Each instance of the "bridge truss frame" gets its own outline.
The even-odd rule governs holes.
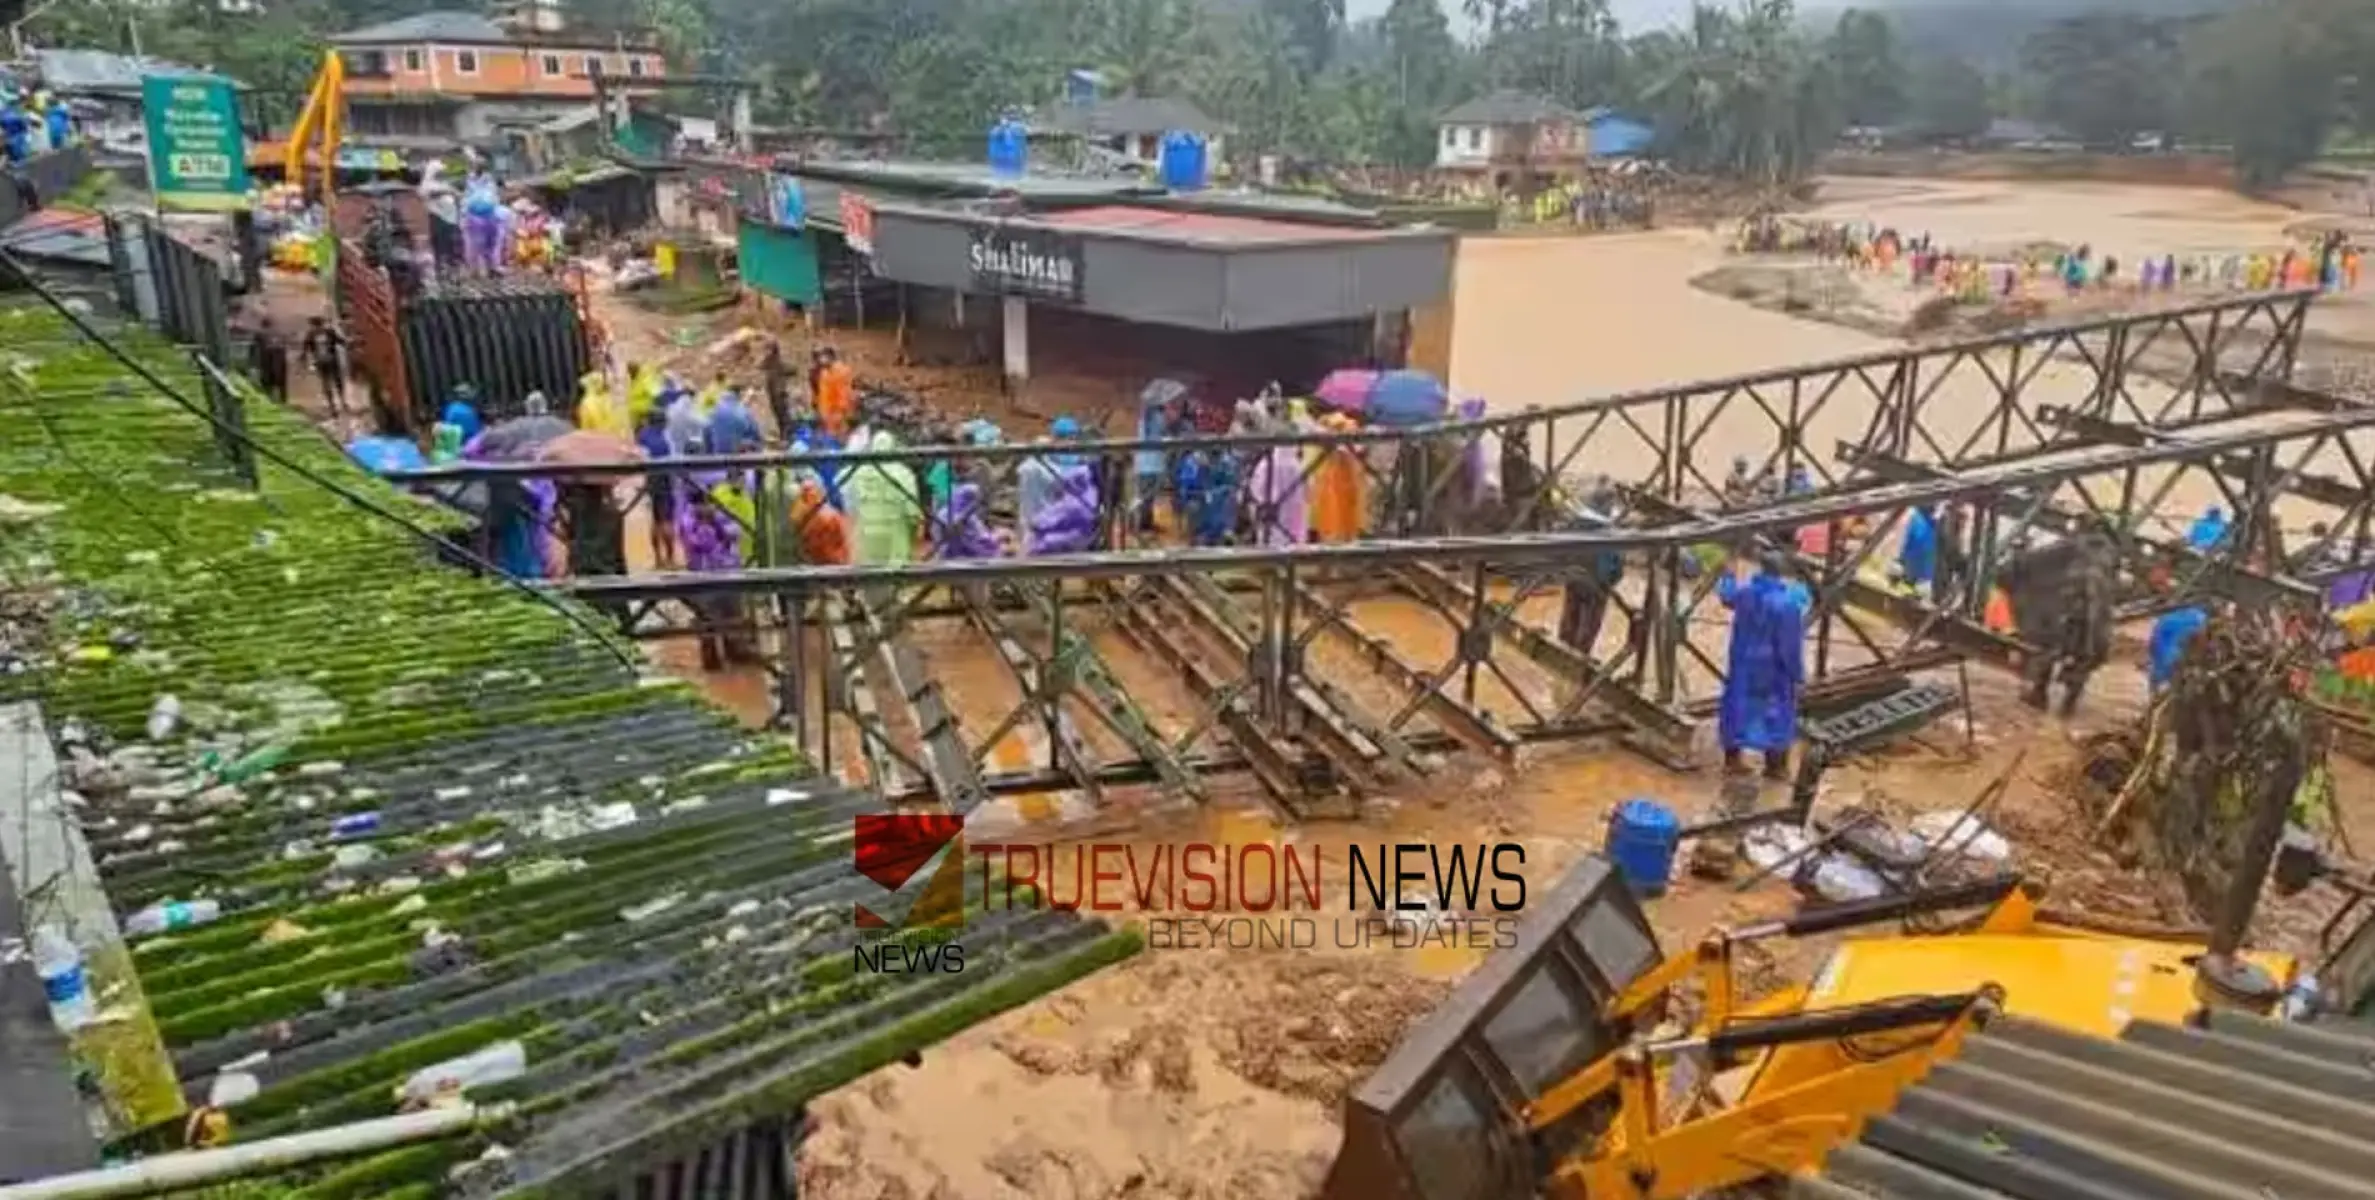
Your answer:
[[[1711,546],[1728,555],[1824,527],[1820,550],[1794,556],[1816,599],[1807,624],[1811,700],[1852,702],[1913,672],[1971,657],[2009,665],[2029,649],[1980,619],[1988,585],[2023,541],[2100,527],[2118,547],[2126,618],[2212,597],[2314,609],[2324,583],[2375,566],[2375,407],[2288,383],[2312,295],[2273,293],[1630,394],[1412,432],[1078,443],[1099,479],[1100,548],[1088,552],[872,566],[764,566],[741,572],[573,579],[558,586],[612,611],[637,638],[692,637],[722,601],[767,649],[777,725],[835,770],[836,724],[854,732],[862,779],[893,801],[936,800],[966,812],[994,793],[1068,791],[1096,803],[1107,788],[1154,782],[1199,797],[1211,773],[1247,769],[1282,810],[1301,815],[1440,764],[1442,750],[1465,748],[1508,762],[1530,743],[1615,734],[1666,762],[1690,762],[1721,690],[1722,652],[1692,629],[1714,606],[1714,572],[1692,569]],[[1354,453],[1374,487],[1397,488],[1404,520],[1365,540],[1329,545],[1185,547],[1141,535],[1128,478],[1135,462],[1202,451],[1260,458],[1292,451],[1306,481],[1331,454]],[[594,470],[610,478],[727,470],[839,472],[886,466],[921,478],[943,462],[997,485],[1042,447],[976,447],[871,454],[735,456]],[[1914,507],[1945,503],[1970,513],[1969,587],[1936,599],[1883,586],[1869,572]],[[1021,700],[987,728],[965,724],[916,643],[949,621],[973,627],[998,650]],[[1570,646],[1528,604],[1563,587],[1584,555],[1624,554],[1628,581],[1607,603],[1621,634]],[[1536,467],[1496,510],[1445,508],[1458,477],[1433,468],[1481,450],[1491,438]],[[1195,704],[1168,728],[1140,708],[1098,648],[1115,638],[1178,675]],[[2154,528],[2169,495],[2192,477],[2234,513],[2233,535],[2207,555]],[[1708,438],[1730,412],[1732,447],[1753,444],[1751,478],[1806,473],[1810,491],[1727,493]],[[1425,656],[1367,627],[1362,602],[1386,591],[1415,602],[1437,623]],[[1542,495],[1595,488],[1613,502],[1605,532],[1544,531]],[[484,465],[424,474],[416,484],[556,475],[552,468]],[[1031,743],[1029,765],[999,767],[992,750],[1022,732]],[[1353,672],[1383,680],[1389,700],[1346,686]],[[797,530],[753,531],[774,556]],[[2305,515],[2324,531],[2304,540],[2284,522]],[[1575,484],[1576,464],[1602,468],[1597,482]],[[1256,532],[1276,513],[1255,500]]]

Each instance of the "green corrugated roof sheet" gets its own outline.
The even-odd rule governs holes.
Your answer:
[[[155,696],[177,695],[196,731],[154,749],[168,792],[94,798],[89,842],[118,913],[203,895],[223,903],[219,921],[135,943],[131,959],[187,1092],[202,1101],[219,1074],[247,1073],[260,1090],[231,1111],[237,1136],[252,1139],[391,1113],[395,1087],[419,1069],[507,1039],[526,1045],[528,1074],[471,1097],[519,1102],[507,1127],[281,1177],[294,1194],[319,1198],[447,1195],[450,1169],[500,1143],[513,1188],[616,1178],[819,1094],[1135,951],[1136,935],[1061,914],[975,914],[961,975],[852,974],[852,904],[866,888],[851,866],[850,821],[868,799],[812,776],[784,742],[747,732],[681,684],[637,675],[587,632],[518,592],[441,565],[403,534],[268,464],[260,495],[238,488],[205,429],[43,310],[0,309],[0,494],[64,511],[0,539],[7,589],[48,595],[54,618],[35,672],[0,677],[0,693],[42,698],[53,722],[80,721],[121,745],[137,744]],[[296,416],[259,401],[248,410],[256,437],[393,504],[411,503],[358,471]],[[188,777],[210,741],[226,758],[278,746],[286,758],[246,785],[191,793]],[[139,355],[196,396],[192,372],[171,348],[133,334]],[[632,806],[633,823],[593,833],[586,822],[610,805]],[[334,821],[375,812],[370,832],[342,838]]]

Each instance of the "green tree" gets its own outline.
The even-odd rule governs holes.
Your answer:
[[[2029,83],[2036,115],[2066,129],[2089,146],[2124,150],[2140,132],[2168,130],[2176,113],[2182,65],[2179,53],[2180,28],[2176,22],[2132,13],[2098,12],[2058,21],[2028,38],[2022,48],[2022,66]]]
[[[1195,15],[1186,0],[1109,0],[1102,8],[1102,18],[1097,38],[1098,58],[1115,93],[1153,96],[1169,94],[1181,83],[1186,68]]]
[[[1837,80],[1840,100],[1848,123],[1867,126],[1889,125],[1904,115],[1907,105],[1907,79],[1891,21],[1882,13],[1850,8],[1840,15],[1823,49]]]
[[[1975,66],[1963,58],[1942,56],[1921,61],[1911,73],[1908,106],[1911,123],[1924,137],[1951,140],[1972,138],[1984,132],[1995,116],[1987,77]]]
[[[2354,49],[2352,31],[2315,5],[2261,0],[2198,27],[2187,42],[2188,75],[2186,97],[2189,131],[2230,145],[2240,184],[2249,189],[2270,186],[2318,155],[2341,115],[2346,95],[2346,73]]]
[[[1776,186],[1803,178],[1837,139],[1841,118],[1837,79],[1818,49],[1794,32],[1794,10],[1788,0],[1747,0],[1735,11],[1698,6],[1684,32],[1654,34],[1633,42],[1634,62],[1644,81],[1640,93],[1641,107],[1655,117],[1666,152],[1683,168]]]
[[[1623,47],[1606,0],[1526,0],[1505,18],[1501,31],[1487,43],[1486,54],[1501,61],[1494,77],[1502,85],[1544,95],[1572,107],[1585,107],[1618,99],[1615,90],[1622,77]]]

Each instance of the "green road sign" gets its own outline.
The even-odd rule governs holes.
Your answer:
[[[235,88],[229,80],[207,76],[144,76],[142,89],[152,185],[160,209],[226,212],[249,208],[249,181]]]

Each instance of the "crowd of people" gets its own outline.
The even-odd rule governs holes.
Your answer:
[[[76,124],[68,103],[46,92],[18,89],[13,93],[0,98],[0,142],[10,166],[22,164],[31,157],[70,145],[76,138]]]
[[[1914,235],[1866,222],[1797,222],[1766,216],[1744,224],[1735,248],[1752,253],[1798,253],[1861,271],[1885,274],[1902,273],[1910,287],[1931,289],[1972,302],[2057,290],[2074,295],[2091,290],[2126,288],[2138,291],[2292,289],[2318,287],[2334,292],[2358,287],[2364,266],[2364,251],[2338,231],[2325,234],[2312,244],[2254,253],[2165,253],[2128,261],[2083,244],[2069,250],[2010,258],[1941,246],[1927,232]]]

